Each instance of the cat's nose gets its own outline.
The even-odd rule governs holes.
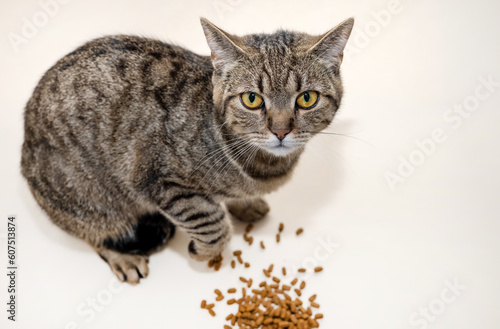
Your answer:
[[[270,131],[280,140],[280,141],[284,139],[286,135],[290,133],[291,131],[291,129],[283,130],[276,130],[274,129]]]

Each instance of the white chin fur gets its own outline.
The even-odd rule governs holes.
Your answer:
[[[274,136],[270,136],[267,143],[261,146],[264,150],[274,155],[279,156],[286,156],[290,154],[296,150],[297,146],[291,144],[288,136],[284,139],[282,143],[280,143],[278,139]]]

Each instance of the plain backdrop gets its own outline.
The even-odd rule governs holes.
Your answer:
[[[238,276],[252,277],[259,282],[264,278],[261,269],[272,263],[289,268],[289,281],[297,267],[322,265],[324,272],[307,276],[306,297],[317,292],[323,318],[321,328],[358,329],[397,329],[412,328],[495,329],[500,327],[500,223],[499,219],[500,165],[500,26],[498,1],[364,0],[342,1],[255,0],[159,1],[34,0],[0,2],[0,123],[1,127],[0,248],[1,266],[6,269],[6,216],[16,215],[18,228],[18,320],[15,324],[6,319],[7,275],[0,275],[0,328],[222,328],[226,317],[234,308],[217,303],[215,319],[199,308],[202,299],[215,300],[214,288],[240,287]],[[234,34],[272,32],[281,27],[320,35],[351,15],[357,19],[342,68],[346,93],[339,114],[327,131],[340,134],[317,136],[307,149],[291,182],[268,198],[272,213],[251,232],[256,242],[265,241],[267,250],[243,244],[243,225],[235,223],[235,233],[219,273],[189,259],[185,235],[178,234],[166,250],[150,258],[150,276],[136,287],[117,283],[107,265],[85,244],[55,227],[37,205],[19,172],[20,150],[23,139],[23,109],[42,74],[61,57],[89,39],[109,34],[132,34],[153,37],[183,46],[200,54],[210,54],[198,19],[203,16]],[[231,250],[241,249],[251,268],[230,269]],[[273,241],[280,221],[286,224],[280,245]],[[304,226],[305,233],[297,238],[293,231]]]

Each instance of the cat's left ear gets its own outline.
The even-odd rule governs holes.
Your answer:
[[[333,66],[339,66],[343,59],[343,52],[346,45],[354,24],[354,18],[349,18],[338,25],[323,35],[319,37],[319,40],[307,51],[314,54]]]
[[[209,46],[211,50],[211,56],[213,65],[217,69],[234,62],[242,55],[245,53],[238,44],[239,44],[239,38],[228,33],[219,28],[204,18],[201,18],[200,20]]]

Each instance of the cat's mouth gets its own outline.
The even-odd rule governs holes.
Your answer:
[[[266,151],[272,154],[279,156],[284,156],[288,155],[297,149],[297,146],[290,143],[290,142],[283,140],[276,140],[272,142],[264,144],[263,147]]]

